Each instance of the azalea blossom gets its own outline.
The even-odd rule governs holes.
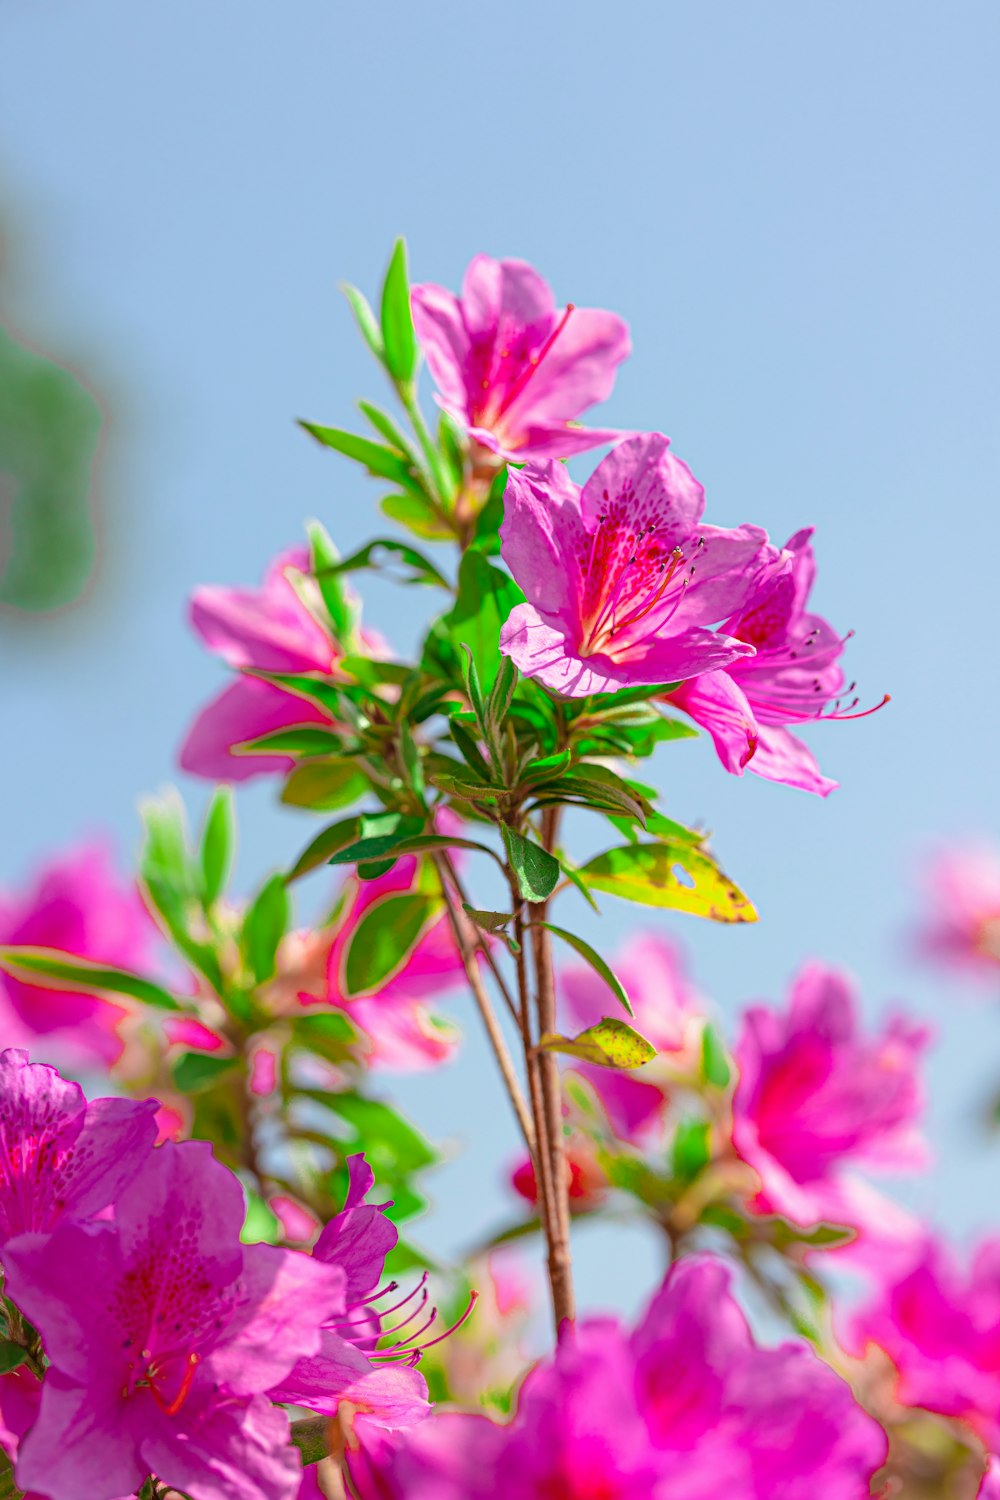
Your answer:
[[[925,953],[995,982],[1000,971],[1000,849],[985,841],[942,850],[926,867],[924,874],[927,908],[918,944]]]
[[[746,602],[720,627],[724,634],[755,647],[755,654],[682,683],[669,699],[709,732],[725,769],[739,776],[747,769],[764,778],[825,796],[838,785],[821,774],[810,750],[787,727],[821,720],[861,717],[838,701],[845,682],[839,661],[845,642],[822,617],[806,609],[815,573],[811,528],[797,532],[781,550],[768,546]]]
[[[325,1226],[312,1252],[316,1261],[341,1271],[344,1279],[344,1305],[325,1321],[318,1349],[299,1361],[271,1392],[272,1399],[333,1415],[343,1402],[385,1428],[405,1427],[424,1418],[430,1410],[426,1385],[414,1365],[421,1355],[421,1336],[434,1321],[435,1309],[425,1318],[427,1295],[425,1286],[395,1300],[396,1283],[379,1290],[386,1255],[396,1244],[399,1235],[385,1213],[388,1206],[365,1203],[375,1179],[362,1154],[348,1158],[349,1186],[344,1209]],[[411,1331],[388,1347],[378,1348],[381,1336],[407,1328]]]
[[[899,1169],[923,1165],[927,1154],[917,1126],[925,1103],[917,1066],[930,1037],[928,1029],[896,1016],[870,1039],[861,1032],[854,989],[844,973],[815,963],[804,966],[794,981],[785,1012],[755,1005],[747,1010],[734,1056],[740,1073],[733,1103],[733,1139],[737,1152],[759,1174],[760,1190],[755,1205],[761,1212],[781,1214],[802,1227],[827,1222],[863,1230],[866,1236],[909,1235],[910,1220],[845,1170],[853,1166]]]
[[[212,585],[198,588],[191,598],[190,621],[207,646],[234,669],[250,668],[275,673],[331,675],[343,652],[301,600],[287,573],[290,568],[308,572],[309,556],[301,546],[284,551],[269,566],[259,589]],[[286,727],[312,724],[331,725],[332,719],[319,705],[262,679],[242,674],[202,709],[189,729],[179,755],[183,770],[215,780],[242,781],[259,775],[289,770],[295,763],[288,755],[236,755],[233,747]]]
[[[466,270],[461,298],[433,283],[413,286],[411,296],[415,330],[439,392],[438,401],[483,446],[501,458],[522,460],[566,457],[621,437],[617,430],[583,428],[570,424],[588,407],[607,398],[613,386],[617,367],[631,350],[627,325],[613,313],[569,305],[557,309],[551,289],[530,265],[520,260],[496,260],[478,254]]]
[[[608,1181],[597,1162],[591,1142],[580,1134],[565,1140],[564,1152],[568,1174],[567,1192],[571,1210],[580,1211],[598,1206],[607,1197]],[[511,1185],[518,1194],[533,1206],[538,1203],[538,1189],[534,1166],[529,1156],[525,1157],[511,1173]]]
[[[857,1405],[848,1386],[808,1349],[789,1343],[770,1350],[757,1347],[729,1288],[729,1270],[711,1256],[692,1256],[676,1263],[632,1334],[612,1319],[594,1319],[565,1329],[554,1358],[535,1367],[521,1386],[514,1420],[504,1426],[478,1415],[443,1414],[403,1436],[388,1439],[362,1428],[347,1455],[353,1485],[362,1500],[490,1500],[500,1492],[526,1500],[567,1497],[620,1500],[646,1494],[656,1500],[840,1500],[867,1495],[872,1476],[884,1459],[887,1441],[880,1427]]]
[[[994,1456],[990,1458],[988,1468],[978,1493],[978,1500],[1000,1500],[1000,1458]]]
[[[30,1063],[23,1049],[7,1049],[0,1053],[0,1246],[17,1236],[36,1231],[48,1231],[64,1220],[88,1221],[109,1208],[148,1166],[157,1132],[155,1099],[140,1103],[109,1097],[88,1102],[79,1086],[62,1078],[53,1067]]]
[[[571,481],[564,466],[552,461],[509,472],[501,553],[527,601],[515,607],[501,632],[500,649],[527,675],[570,698],[643,684],[670,683],[729,666],[736,659],[754,656],[755,646],[709,627],[744,604],[766,533],[751,525],[729,530],[701,524],[705,493],[686,465],[670,453],[667,438],[654,432],[627,439],[602,460],[581,490]]]
[[[1000,1238],[985,1239],[976,1249],[966,1271],[947,1247],[929,1236],[919,1242],[908,1261],[885,1278],[873,1299],[850,1321],[849,1342],[860,1353],[874,1343],[887,1354],[897,1373],[894,1395],[901,1404],[965,1420],[992,1450],[1000,1447]]]
[[[42,947],[114,967],[142,969],[154,941],[155,931],[135,888],[115,876],[107,849],[97,842],[50,862],[23,896],[0,896],[0,945]],[[99,996],[61,986],[41,985],[0,972],[0,1034],[5,1045],[29,1046],[35,1052],[41,1044],[53,1058],[83,1066],[97,1062],[107,1066],[118,1060],[124,1046],[118,1029],[128,1013],[124,1007]]]
[[[6,1247],[7,1292],[40,1331],[49,1361],[37,1420],[19,1448],[17,1484],[52,1500],[108,1500],[135,1493],[150,1473],[196,1500],[294,1500],[300,1481],[300,1458],[289,1442],[289,1417],[261,1394],[283,1377],[297,1357],[318,1347],[321,1323],[344,1308],[345,1273],[295,1251],[239,1243],[245,1205],[239,1181],[214,1159],[206,1142],[158,1147],[128,1193],[118,1200],[115,1223],[63,1224],[49,1235],[23,1236]]]

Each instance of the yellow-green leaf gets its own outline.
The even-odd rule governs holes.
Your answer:
[[[641,1066],[656,1056],[656,1050],[650,1042],[626,1023],[607,1016],[572,1039],[548,1032],[540,1039],[539,1047],[549,1051],[561,1052],[590,1063],[621,1070],[633,1069]]]
[[[585,885],[642,905],[680,910],[718,922],[737,923],[757,921],[757,912],[747,897],[725,874],[704,850],[679,841],[666,840],[655,844],[640,843],[613,849],[588,862],[578,871]]]

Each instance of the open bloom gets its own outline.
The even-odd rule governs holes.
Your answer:
[[[344,1305],[323,1326],[318,1350],[298,1362],[271,1393],[273,1399],[333,1415],[343,1401],[378,1424],[390,1428],[407,1426],[425,1417],[430,1409],[425,1382],[413,1366],[421,1352],[420,1336],[435,1319],[434,1308],[425,1322],[421,1320],[427,1301],[425,1285],[381,1312],[378,1305],[397,1289],[394,1282],[378,1293],[386,1255],[396,1244],[399,1235],[384,1213],[388,1205],[369,1205],[364,1200],[374,1184],[373,1175],[362,1154],[348,1158],[349,1184],[344,1210],[328,1222],[312,1252],[316,1261],[342,1271],[345,1289]],[[395,1332],[417,1321],[419,1327],[380,1351],[377,1344],[384,1333]],[[402,1314],[393,1328],[383,1327],[386,1319],[397,1310]]]
[[[111,1097],[88,1102],[79,1086],[60,1077],[52,1067],[30,1063],[24,1050],[8,1049],[0,1053],[0,1245],[23,1233],[51,1230],[60,1220],[88,1220],[105,1211],[148,1165],[157,1132],[155,1099],[139,1103]]]
[[[0,897],[0,945],[44,947],[112,966],[142,969],[152,943],[155,931],[135,889],[116,879],[106,848],[96,843],[52,861],[40,874],[36,883],[22,898]],[[118,1027],[128,1011],[103,997],[69,989],[32,983],[0,972],[0,1034],[5,1045],[44,1046],[52,1055],[79,1065],[116,1062],[123,1046]]]
[[[119,1200],[115,1224],[62,1224],[52,1234],[18,1238],[5,1251],[9,1294],[39,1329],[51,1364],[44,1379],[39,1417],[20,1446],[18,1485],[54,1500],[107,1500],[136,1491],[150,1473],[197,1500],[294,1500],[300,1480],[299,1456],[288,1442],[288,1417],[261,1394],[282,1378],[297,1356],[318,1346],[320,1324],[344,1306],[344,1273],[294,1251],[239,1243],[245,1205],[238,1180],[214,1159],[207,1143],[192,1142],[158,1147],[130,1191]]]
[[[995,982],[1000,971],[1000,850],[985,842],[943,850],[926,868],[924,882],[929,902],[919,943],[924,952]]]
[[[503,1427],[482,1416],[438,1416],[393,1443],[360,1433],[360,1446],[349,1454],[351,1477],[362,1500],[490,1500],[500,1492],[526,1500],[624,1500],[641,1495],[661,1500],[837,1500],[864,1495],[885,1454],[885,1434],[856,1403],[848,1386],[809,1350],[789,1343],[772,1350],[758,1348],[730,1291],[727,1268],[710,1256],[694,1256],[676,1263],[632,1334],[610,1319],[591,1320],[565,1330],[554,1359],[537,1366],[522,1384],[514,1421]]]
[[[740,776],[746,768],[765,778],[825,796],[838,785],[822,775],[809,749],[786,728],[819,720],[858,717],[838,701],[844,681],[839,661],[845,642],[821,616],[808,612],[806,606],[816,570],[809,528],[796,533],[781,550],[768,546],[746,602],[720,627],[725,634],[754,646],[756,654],[685,682],[668,698],[710,732],[720,759],[729,772]]]
[[[948,1248],[928,1237],[920,1241],[907,1263],[885,1278],[876,1296],[851,1320],[850,1341],[862,1352],[867,1345],[877,1344],[889,1357],[897,1373],[895,1395],[901,1404],[963,1419],[977,1431],[989,1448],[1000,1448],[1000,1238],[983,1241],[975,1252],[967,1271],[963,1271]]]
[[[434,284],[414,285],[411,295],[415,330],[438,390],[440,404],[482,445],[503,458],[521,460],[568,456],[619,438],[618,431],[569,426],[582,411],[610,395],[618,364],[631,352],[627,324],[610,312],[572,306],[557,310],[551,289],[531,266],[520,260],[496,260],[478,254],[467,267],[461,298]]]
[[[804,966],[793,983],[788,1008],[783,1012],[756,1005],[747,1010],[735,1054],[740,1076],[733,1103],[733,1137],[736,1150],[760,1177],[760,1192],[755,1206],[763,1212],[780,1213],[801,1227],[827,1222],[862,1230],[866,1237],[908,1232],[908,1222],[843,1169],[855,1164],[895,1169],[922,1164],[926,1154],[917,1128],[924,1101],[917,1066],[930,1032],[897,1016],[888,1021],[879,1035],[868,1038],[861,1033],[853,988],[844,973],[815,963]]]
[[[287,569],[309,570],[308,554],[304,548],[293,548],[279,555],[269,566],[259,589],[203,585],[192,594],[190,621],[208,647],[232,667],[293,674],[330,674],[343,652],[304,605],[287,575]],[[232,747],[285,727],[317,723],[329,726],[333,720],[315,703],[262,679],[242,674],[200,711],[188,732],[179,755],[183,770],[212,779],[243,781],[261,774],[289,770],[295,762],[285,755],[235,755]]]
[[[501,553],[528,602],[515,607],[501,632],[500,646],[526,676],[537,678],[548,687],[573,698],[642,684],[671,683],[717,669],[754,654],[754,646],[707,627],[743,606],[752,579],[754,562],[767,536],[752,525],[728,530],[701,524],[705,492],[686,466],[669,452],[667,437],[655,433],[629,438],[604,458],[581,490],[560,463],[530,464],[508,475]]]

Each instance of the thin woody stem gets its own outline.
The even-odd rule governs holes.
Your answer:
[[[476,962],[476,947],[469,942],[459,911],[449,888],[444,862],[439,856],[434,856],[450,925],[463,965],[467,981],[477,1005],[505,1086],[533,1162],[538,1155],[535,1132],[530,1114],[520,1086],[509,1050],[495,1015]]]
[[[476,927],[473,934],[475,945],[483,954],[513,1020],[519,1025],[519,1010],[485,935]],[[439,856],[455,890],[464,906],[469,904],[467,895],[453,862],[445,850]]]

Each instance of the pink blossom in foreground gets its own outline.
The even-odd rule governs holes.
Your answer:
[[[652,932],[633,936],[611,965],[627,992],[634,1011],[636,1028],[657,1048],[658,1057],[632,1074],[582,1063],[573,1063],[573,1068],[588,1079],[604,1105],[616,1134],[629,1141],[662,1118],[670,1083],[678,1074],[691,1074],[697,1066],[703,1022],[700,999],[684,973],[676,947]],[[613,1004],[607,986],[589,965],[569,965],[557,974],[558,995],[576,1030],[599,1022]]]
[[[44,947],[110,966],[142,970],[154,938],[154,929],[135,888],[116,879],[106,847],[95,843],[53,861],[42,870],[34,886],[21,897],[0,896],[0,946]],[[123,1051],[119,1025],[128,1012],[122,1006],[94,994],[28,982],[0,972],[0,1034],[5,1045],[24,1045],[36,1050],[42,1037],[45,1048],[60,1059],[78,1065],[114,1063]]]
[[[845,642],[823,618],[806,609],[816,570],[810,528],[796,533],[781,551],[769,546],[747,601],[720,627],[725,634],[752,645],[757,654],[683,683],[668,700],[684,710],[711,734],[720,760],[731,774],[742,775],[746,768],[767,779],[825,796],[838,785],[821,774],[810,750],[786,727],[824,719],[854,717],[836,702],[845,682],[839,661]]]
[[[794,980],[785,1012],[755,1005],[747,1010],[735,1054],[740,1076],[733,1103],[733,1138],[737,1152],[760,1176],[760,1191],[755,1207],[764,1212],[781,1214],[802,1227],[828,1222],[855,1228],[870,1236],[902,1234],[909,1220],[893,1218],[890,1207],[844,1169],[855,1165],[896,1169],[921,1165],[926,1153],[917,1126],[925,1102],[917,1068],[930,1032],[897,1016],[887,1022],[880,1033],[868,1038],[861,1032],[854,989],[843,972],[816,963],[805,966]]]
[[[754,646],[708,628],[743,605],[766,533],[751,525],[729,530],[703,525],[704,491],[686,466],[669,452],[667,437],[655,433],[629,438],[602,460],[581,491],[560,463],[530,464],[508,475],[501,553],[528,602],[515,607],[501,632],[500,647],[526,675],[569,697],[614,691],[628,686],[675,682],[728,666],[739,658],[754,656]]]
[[[618,431],[569,426],[585,409],[610,395],[617,367],[631,350],[627,325],[613,313],[571,305],[558,310],[549,286],[529,264],[518,260],[496,260],[478,254],[466,270],[461,298],[434,284],[414,285],[411,296],[415,331],[438,389],[440,404],[481,444],[501,457],[520,460],[566,457],[619,438]]]
[[[197,1500],[294,1500],[301,1479],[298,1453],[288,1444],[289,1418],[261,1394],[282,1378],[296,1357],[318,1347],[321,1323],[344,1306],[344,1273],[294,1251],[239,1243],[245,1205],[238,1180],[214,1159],[207,1143],[190,1142],[155,1150],[140,1178],[119,1201],[115,1224],[61,1225],[51,1234],[20,1238],[6,1248],[7,1292],[40,1330],[49,1361],[38,1420],[21,1445],[17,1483],[53,1500],[107,1500],[136,1491],[150,1472]]]
[[[156,1101],[135,1102],[109,1097],[88,1102],[79,1086],[60,1077],[53,1067],[30,1063],[24,1050],[8,1049],[0,1053],[0,1245],[28,1232],[50,1230],[62,1220],[86,1221],[107,1210],[149,1165],[156,1134]]]
[[[985,841],[944,850],[927,866],[924,877],[927,907],[919,943],[924,952],[996,982],[1000,966],[1000,850]]]
[[[978,1500],[1000,1500],[1000,1458],[991,1457],[978,1494]]]
[[[967,1421],[991,1448],[1000,1447],[1000,1239],[985,1240],[977,1249],[966,1272],[946,1247],[927,1237],[900,1271],[887,1277],[875,1298],[852,1319],[850,1339],[859,1352],[872,1343],[884,1350],[898,1373],[895,1395],[902,1405],[926,1409]]]
[[[288,568],[309,571],[308,552],[303,548],[293,548],[279,555],[268,567],[262,585],[257,589],[210,585],[195,590],[191,602],[190,621],[207,646],[234,669],[250,668],[277,673],[330,675],[343,652],[302,603],[287,575]],[[307,724],[331,725],[332,719],[315,703],[258,678],[242,674],[197,714],[179,754],[183,770],[211,779],[237,781],[290,769],[295,761],[285,755],[236,755],[232,747],[282,728]]]
[[[857,1405],[848,1386],[805,1347],[787,1344],[774,1349],[758,1348],[730,1291],[728,1269],[710,1256],[693,1256],[676,1263],[632,1335],[611,1319],[587,1321],[565,1331],[555,1358],[536,1367],[522,1384],[515,1419],[504,1427],[483,1416],[445,1414],[392,1441],[361,1428],[358,1447],[347,1456],[359,1500],[489,1500],[502,1493],[522,1500],[630,1500],[639,1495],[664,1500],[861,1500],[886,1453],[883,1430]]]
[[[0,1376],[0,1448],[12,1462],[16,1463],[21,1440],[37,1419],[41,1398],[42,1384],[28,1367],[23,1364]]]
[[[391,1282],[379,1298],[377,1294],[387,1253],[395,1246],[399,1234],[385,1215],[387,1205],[373,1206],[364,1201],[375,1180],[362,1154],[348,1158],[349,1184],[344,1210],[328,1222],[312,1251],[316,1261],[342,1271],[345,1289],[344,1305],[324,1324],[319,1347],[298,1362],[270,1393],[273,1399],[334,1415],[342,1402],[386,1428],[405,1427],[424,1418],[430,1410],[425,1382],[411,1363],[420,1356],[419,1336],[427,1326],[419,1316],[427,1301],[426,1290],[411,1295],[398,1300],[387,1295],[397,1288]],[[412,1328],[391,1351],[376,1352],[380,1335],[405,1324]]]

